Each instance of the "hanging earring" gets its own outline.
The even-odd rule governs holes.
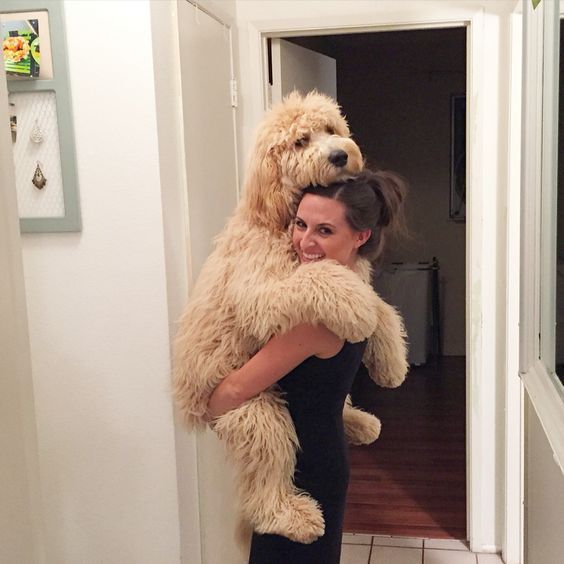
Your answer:
[[[16,113],[15,104],[11,102],[9,103],[10,109],[10,123],[12,139],[13,142],[16,142],[17,138],[17,117]]]
[[[40,165],[38,161],[37,164],[32,180],[32,182],[37,189],[41,190],[46,185],[47,181],[40,167]]]
[[[41,130],[39,127],[36,119],[33,127],[30,133],[30,138],[33,142],[38,144],[42,142],[44,138]]]

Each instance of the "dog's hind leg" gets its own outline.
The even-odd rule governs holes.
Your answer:
[[[271,391],[262,393],[213,421],[213,429],[226,444],[229,455],[233,458],[238,476],[238,489],[241,513],[244,519],[251,523],[256,532],[282,535],[294,541],[306,544],[313,542],[324,533],[324,520],[317,502],[306,493],[297,489],[292,482],[293,478],[298,442],[292,420],[280,395]]]

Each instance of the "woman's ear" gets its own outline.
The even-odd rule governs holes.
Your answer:
[[[369,229],[365,229],[367,230],[359,231],[357,234],[356,248],[360,247],[367,242],[373,232]]]

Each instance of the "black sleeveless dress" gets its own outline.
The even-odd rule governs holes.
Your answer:
[[[297,487],[305,490],[320,503],[325,521],[325,534],[310,545],[293,542],[283,536],[268,534],[262,535],[255,533],[252,540],[249,564],[339,564],[346,494],[349,476],[348,451],[342,419],[342,412],[345,400],[360,364],[365,347],[365,342],[353,344],[345,342],[340,353],[328,359],[309,357],[277,383],[285,394],[289,410],[295,426],[301,449],[298,453],[294,479]]]

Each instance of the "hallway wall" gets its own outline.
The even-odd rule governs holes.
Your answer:
[[[61,564],[124,564],[172,564],[179,561],[179,530],[174,433],[169,379],[170,371],[166,284],[149,1],[64,2],[83,232],[23,235],[23,252],[37,418],[39,459],[46,530],[47,562]]]
[[[564,537],[561,533],[562,520],[564,516],[564,477],[553,457],[553,452],[548,442],[547,438],[532,404],[527,399],[526,408],[525,442],[526,446],[525,464],[526,468],[525,499],[526,519],[525,564],[557,564],[561,561],[564,554]]]
[[[0,178],[2,182],[0,190],[0,454],[0,563],[43,564],[44,556],[41,541],[42,516],[41,511],[36,429],[27,318],[20,234],[16,197],[11,135],[8,127],[1,127],[0,132]],[[9,124],[8,95],[4,71],[0,70],[0,123]]]

